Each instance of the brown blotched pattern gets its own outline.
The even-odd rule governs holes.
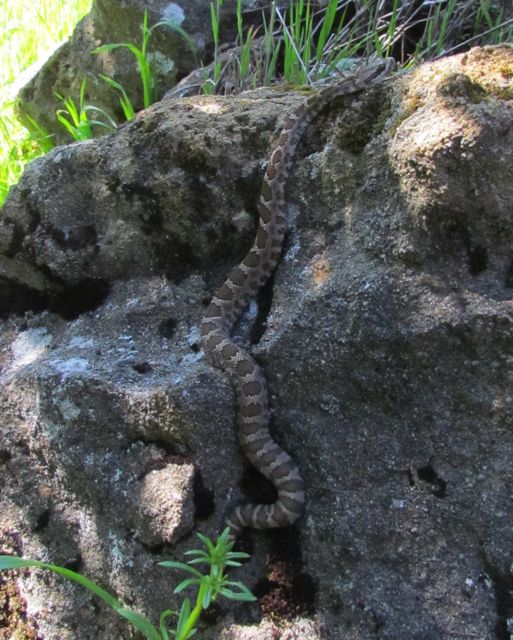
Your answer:
[[[285,231],[284,204],[284,185],[292,157],[301,136],[319,112],[337,97],[360,91],[382,80],[392,68],[391,60],[383,60],[358,69],[338,82],[321,90],[289,117],[272,151],[263,182],[258,206],[260,218],[258,229],[253,246],[240,265],[234,268],[213,298],[206,312],[201,324],[202,342],[206,355],[213,365],[225,371],[234,386],[238,412],[237,418],[239,443],[244,454],[255,467],[276,486],[279,498],[272,504],[238,506],[226,521],[235,536],[243,527],[262,529],[289,526],[301,516],[305,501],[304,484],[296,463],[273,441],[268,428],[268,400],[266,380],[262,371],[249,354],[231,340],[230,335],[234,324],[244,307],[270,277],[279,259]]]

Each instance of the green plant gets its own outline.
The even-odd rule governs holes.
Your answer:
[[[273,32],[274,25],[276,18],[276,9],[275,2],[272,2],[270,14],[266,22],[266,17],[264,12],[262,12],[262,23],[264,28],[263,45],[263,56],[261,66],[260,74],[262,78],[262,84],[268,86],[276,76],[276,72],[278,57],[281,47],[282,42],[280,38],[276,43]]]
[[[79,95],[79,105],[77,106],[71,97],[64,97],[57,93],[55,94],[63,103],[66,109],[60,109],[56,111],[56,117],[58,121],[68,132],[74,140],[81,141],[89,139],[93,136],[92,128],[94,125],[107,128],[112,131],[117,128],[115,121],[103,110],[97,107],[85,103],[86,78],[84,78],[81,84]],[[90,119],[89,112],[96,112],[102,114],[108,120],[108,124],[96,119]]]
[[[336,69],[344,70],[354,64],[355,58],[386,57],[394,55],[403,66],[411,66],[426,58],[438,57],[467,46],[471,42],[478,44],[496,43],[513,40],[513,18],[505,19],[506,11],[493,0],[442,0],[420,3],[415,0],[394,0],[390,3],[361,0],[356,4],[351,0],[327,0],[321,8],[312,0],[290,0],[288,8],[284,12],[272,1],[267,12],[262,14],[263,37],[257,40],[258,29],[251,28],[244,34],[241,6],[241,0],[237,0],[238,78],[230,77],[231,83],[242,88],[249,86],[266,85],[281,80],[296,84],[310,83],[328,76]],[[211,77],[204,80],[203,91],[210,94],[219,89],[219,80],[224,71],[219,59],[219,29],[222,0],[210,3],[212,32],[214,41],[214,59]]]
[[[6,147],[2,146],[2,160],[0,164],[0,207],[9,191],[11,185],[18,181],[22,174],[26,163],[51,149],[54,145],[52,136],[31,117],[25,116],[23,120],[27,128],[22,135],[18,135],[19,126],[15,121],[11,108],[7,107],[5,116],[0,117],[0,138]]]
[[[252,25],[247,32],[245,38],[243,31],[242,6],[242,0],[237,0],[236,13],[238,37],[238,42],[240,47],[239,66],[238,70],[240,83],[242,86],[249,74],[250,69],[251,57],[252,42],[254,35],[254,30]]]
[[[225,569],[230,566],[241,566],[238,560],[250,557],[245,553],[232,551],[234,541],[230,539],[229,528],[226,528],[218,538],[215,545],[205,536],[199,533],[197,535],[208,550],[189,550],[186,555],[195,556],[186,563],[170,561],[162,561],[159,565],[186,571],[194,576],[183,581],[175,588],[174,593],[179,593],[190,586],[195,585],[198,589],[195,605],[191,612],[189,599],[185,598],[180,612],[175,636],[176,640],[184,640],[191,637],[198,618],[202,610],[208,608],[218,595],[222,595],[229,599],[241,601],[256,601],[255,597],[243,583],[228,581]],[[191,565],[205,565],[210,567],[209,574],[203,574]]]
[[[33,118],[27,114],[19,116],[22,123],[29,132],[29,139],[36,143],[39,148],[43,153],[47,153],[55,147],[54,138],[54,134],[51,134]]]
[[[37,0],[37,10],[28,10],[26,2],[14,2],[10,0],[0,0],[0,77],[0,208],[11,185],[18,181],[27,163],[53,146],[52,140],[37,124],[31,125],[29,117],[24,116],[21,123],[15,115],[15,96],[23,84],[24,79],[28,80],[29,76],[23,72],[40,59],[44,59],[55,49],[56,45],[66,39],[79,19],[89,10],[92,0],[68,0],[64,3],[53,0]]]
[[[206,77],[202,85],[202,92],[208,95],[215,93],[222,71],[222,64],[219,60],[219,47],[220,25],[220,14],[223,0],[215,0],[215,4],[210,1],[210,6],[211,28],[214,44],[213,78]]]
[[[194,635],[199,615],[220,595],[229,599],[247,602],[257,600],[245,585],[239,582],[229,581],[226,574],[227,567],[241,565],[238,560],[248,558],[248,554],[232,551],[233,544],[227,527],[214,543],[201,533],[197,534],[207,550],[189,550],[185,554],[194,557],[186,563],[170,561],[159,562],[160,566],[186,571],[193,576],[181,582],[173,591],[177,594],[192,586],[198,587],[195,605],[191,610],[190,600],[186,597],[179,612],[168,609],[161,614],[158,629],[147,619],[136,612],[123,606],[117,599],[94,582],[71,570],[52,564],[30,559],[25,559],[15,556],[0,556],[0,569],[37,568],[50,570],[80,584],[100,598],[117,613],[127,620],[150,640],[169,640],[170,634],[177,640],[187,640]],[[168,631],[166,623],[171,616],[177,616],[177,624],[175,630]],[[206,565],[209,569],[208,573],[202,573],[192,565]]]
[[[172,22],[166,21],[162,21],[158,22],[151,27],[148,26],[148,12],[145,8],[141,30],[142,32],[142,43],[140,48],[132,43],[113,43],[105,44],[93,50],[93,54],[107,53],[119,49],[127,49],[133,54],[136,59],[143,92],[143,105],[145,109],[154,102],[154,80],[148,55],[148,46],[153,32],[157,27],[164,26],[170,27],[181,33],[191,47],[194,53],[195,49],[192,40],[180,26]],[[110,79],[113,87],[118,88],[114,80]],[[125,90],[121,88],[122,93],[126,96]]]
[[[284,54],[284,66],[283,73],[286,80],[294,84],[310,84],[312,80],[309,74],[309,68],[312,54],[313,16],[309,1],[299,0],[295,2],[291,1],[288,13],[289,19],[288,24],[277,7],[276,11],[283,30]]]
[[[100,74],[100,78],[106,82],[110,86],[119,92],[120,95],[119,100],[120,105],[126,120],[130,120],[134,118],[135,114],[135,110],[123,86],[112,78],[111,77]]]

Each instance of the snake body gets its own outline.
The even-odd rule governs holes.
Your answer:
[[[269,406],[266,380],[262,370],[250,355],[229,337],[237,319],[246,305],[271,276],[280,257],[286,226],[285,216],[284,187],[294,153],[301,136],[321,110],[338,97],[360,91],[381,80],[387,75],[391,67],[390,60],[383,60],[360,68],[337,83],[323,88],[289,116],[272,150],[262,184],[259,204],[259,225],[252,247],[241,263],[231,271],[224,283],[214,295],[201,322],[202,345],[209,361],[227,374],[234,388],[237,406],[238,439],[244,456],[277,488],[277,500],[271,504],[249,504],[237,507],[226,520],[232,535],[237,535],[243,527],[262,529],[290,526],[302,515],[305,499],[304,482],[294,461],[273,439],[269,432]]]

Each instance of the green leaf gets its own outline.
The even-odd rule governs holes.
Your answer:
[[[0,556],[0,570],[11,569],[15,569],[23,567],[32,567],[37,566],[39,567],[41,563],[37,561],[28,560],[21,558],[17,556]]]
[[[232,559],[238,558],[242,559],[246,559],[250,557],[251,556],[247,553],[243,552],[233,552],[231,551],[227,553],[227,558]]]
[[[144,617],[129,609],[122,608],[116,610],[118,614],[126,619],[135,627],[144,633],[149,640],[163,640],[158,630]]]
[[[224,586],[219,589],[219,593],[230,599],[234,600],[243,601],[256,601],[257,599],[245,585],[240,582],[225,581],[223,585]],[[225,587],[229,586],[237,588],[240,591],[234,591]]]
[[[206,556],[206,554],[204,550],[201,550],[194,549],[186,551],[184,555],[201,555]]]
[[[81,134],[78,128],[74,127],[67,119],[63,114],[67,112],[62,111],[64,112],[60,113],[56,113],[57,121],[64,126],[73,139],[78,140],[82,140]]]
[[[160,631],[164,640],[169,640],[169,634],[166,625],[166,621],[169,617],[178,615],[178,612],[168,609],[164,611],[160,614],[159,625]]]
[[[213,544],[208,537],[207,537],[199,532],[197,532],[197,536],[201,541],[207,548],[212,557],[215,553],[215,549]]]
[[[25,559],[14,556],[0,556],[0,569],[12,569],[24,567],[48,569],[69,579],[83,586],[100,598],[121,616],[128,620],[131,624],[145,633],[150,640],[162,640],[158,630],[144,617],[129,609],[124,608],[122,604],[113,596],[89,579],[69,569],[51,564],[30,559]]]
[[[202,604],[203,609],[207,609],[209,607],[214,595],[213,587],[210,585],[208,585],[204,592],[201,604]]]
[[[79,103],[81,106],[83,105],[85,100],[86,82],[86,78],[84,77],[81,84],[80,88],[79,99]]]
[[[185,571],[191,573],[196,576],[200,578],[204,575],[200,573],[200,572],[189,565],[181,562],[169,561],[163,561],[158,563],[161,567],[162,566],[169,568],[173,568]]]
[[[112,43],[110,44],[105,44],[98,47],[91,52],[94,54],[110,52],[116,49],[123,48],[127,48],[131,46],[130,43]]]
[[[17,557],[7,556],[0,556],[0,569],[26,567],[30,567],[47,569],[64,576],[82,585],[106,602],[110,606],[116,610],[122,608],[121,603],[109,593],[90,580],[79,574],[71,570],[51,564],[29,559],[25,559]]]
[[[100,78],[104,80],[108,84],[115,89],[121,94],[119,101],[125,117],[126,121],[133,119],[135,115],[135,111],[131,102],[123,86],[112,78],[111,77],[100,74]]]
[[[230,528],[226,527],[223,531],[221,535],[218,539],[218,542],[222,540],[224,544],[229,544],[231,549],[234,543],[234,540],[230,540]]]
[[[203,553],[203,557],[200,557],[192,559],[186,563],[190,565],[195,564],[210,564],[210,559],[208,555]]]
[[[176,586],[173,592],[175,594],[182,592],[182,591],[190,586],[194,585],[198,585],[201,581],[197,578],[190,578],[183,581]]]
[[[190,615],[191,607],[190,601],[187,597],[183,603],[181,608],[177,625],[176,634],[178,637],[182,633]]]

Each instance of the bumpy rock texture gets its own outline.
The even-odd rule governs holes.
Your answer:
[[[484,48],[426,65],[364,95],[348,98],[317,122],[301,144],[288,187],[290,231],[276,274],[238,328],[268,375],[273,409],[272,433],[299,464],[308,487],[305,517],[291,530],[246,534],[243,543],[254,555],[233,577],[244,580],[261,599],[255,606],[220,602],[203,624],[208,639],[445,640],[449,638],[507,639],[513,611],[513,503],[511,498],[513,333],[513,48]],[[1,332],[0,371],[0,551],[47,559],[80,570],[153,619],[173,601],[171,585],[179,578],[155,563],[195,545],[194,528],[215,536],[230,505],[242,497],[273,500],[266,484],[241,460],[233,430],[234,404],[229,381],[206,364],[198,345],[198,322],[211,293],[251,243],[263,160],[281,122],[304,95],[258,90],[236,97],[189,98],[158,103],[110,137],[60,148],[31,165],[4,205],[0,221]],[[19,574],[18,589],[27,602],[28,622],[45,640],[131,638],[127,625],[79,589],[45,574]]]
[[[18,96],[19,111],[22,116],[29,116],[41,124],[61,142],[67,140],[65,132],[55,119],[55,111],[63,105],[55,98],[55,93],[65,96],[71,95],[78,100],[81,82],[86,77],[88,103],[108,111],[121,123],[124,119],[119,103],[119,94],[100,78],[100,74],[112,77],[124,87],[137,110],[143,107],[143,95],[135,57],[123,48],[109,53],[91,54],[101,44],[130,42],[140,47],[142,43],[141,27],[145,8],[148,12],[148,23],[150,27],[161,21],[172,21],[187,32],[194,44],[197,56],[205,65],[211,62],[213,54],[213,41],[209,2],[205,0],[180,0],[173,2],[154,0],[150,3],[142,0],[95,0],[90,13],[78,24],[70,40],[60,47],[38,73],[27,83]],[[150,64],[154,73],[156,98],[159,98],[198,65],[190,46],[179,32],[166,26],[160,26],[153,31],[148,51]],[[221,15],[221,35],[225,43],[234,42],[236,37],[235,0],[224,0]],[[270,6],[266,0],[243,0],[244,25],[260,24],[262,11]],[[287,6],[289,0],[282,0],[276,5]]]

